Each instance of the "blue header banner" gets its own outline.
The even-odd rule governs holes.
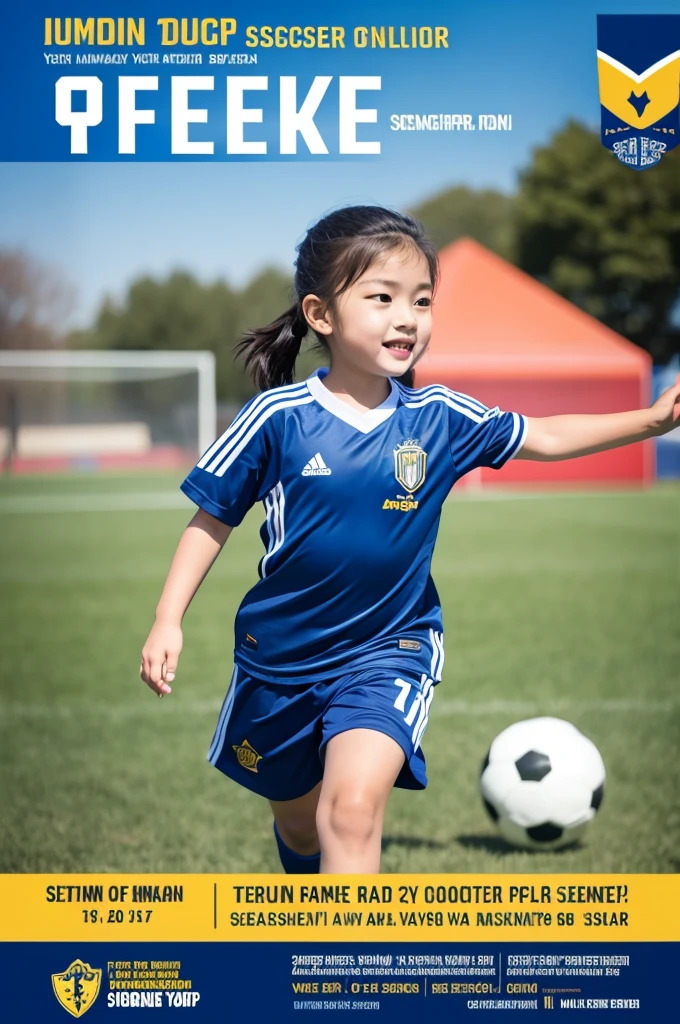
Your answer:
[[[82,17],[58,5],[41,3],[11,9],[0,45],[3,59],[2,100],[5,122],[0,140],[0,161],[278,161],[346,159],[374,159],[380,156],[389,126],[388,106],[400,96],[408,78],[410,97],[430,110],[438,109],[432,84],[451,61],[452,31],[442,5],[432,5],[427,24],[400,23],[400,11],[374,13],[353,2],[330,9],[302,2],[290,11],[269,2],[257,6],[238,4],[216,13],[214,8],[175,10],[157,2],[119,8],[114,17],[109,3],[91,2]]]

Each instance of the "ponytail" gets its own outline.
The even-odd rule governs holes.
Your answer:
[[[250,374],[259,390],[263,391],[293,383],[294,366],[300,350],[301,343],[308,331],[308,326],[299,304],[295,303],[288,310],[267,326],[248,331],[236,347],[236,355],[243,355],[246,369]]]

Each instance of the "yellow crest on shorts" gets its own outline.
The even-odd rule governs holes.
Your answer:
[[[239,764],[246,769],[258,773],[257,764],[262,758],[249,743],[246,738],[241,745],[232,745],[237,757]]]
[[[75,1017],[80,1017],[93,1005],[99,993],[102,975],[102,970],[94,968],[80,960],[75,960],[62,974],[52,974],[52,981],[54,993],[61,1006]]]

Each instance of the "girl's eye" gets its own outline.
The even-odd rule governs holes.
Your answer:
[[[376,299],[382,303],[387,303],[391,302],[391,296],[387,293],[381,293],[375,294],[369,296],[370,299]],[[432,303],[432,299],[429,297],[422,297],[416,301],[415,305],[422,307],[429,307]]]

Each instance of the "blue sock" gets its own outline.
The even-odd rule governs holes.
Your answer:
[[[319,873],[320,867],[320,852],[309,856],[304,856],[297,853],[290,849],[283,841],[278,831],[275,820],[273,826],[280,859],[285,872],[291,874]]]

